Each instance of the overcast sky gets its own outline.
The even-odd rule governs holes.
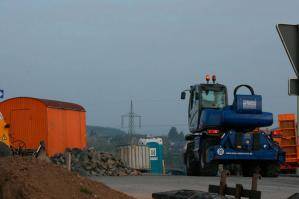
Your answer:
[[[143,128],[137,131],[149,134],[167,133],[171,125],[177,126],[179,130],[186,130],[187,118],[187,102],[179,100],[180,92],[191,84],[203,82],[205,73],[216,74],[219,82],[227,85],[230,96],[229,101],[232,101],[231,93],[236,85],[246,83],[252,85],[258,94],[263,94],[263,110],[275,113],[294,113],[296,109],[296,98],[287,95],[287,82],[289,77],[293,77],[294,73],[275,29],[275,23],[299,23],[299,1],[268,0],[266,1],[254,0],[249,1],[231,0],[222,1],[210,0],[110,0],[28,0],[24,1],[0,0],[0,88],[5,89],[5,98],[24,96],[52,99],[79,103],[87,109],[87,124],[116,127],[120,126],[120,115],[128,112],[130,99],[134,100],[135,112],[143,116]]]

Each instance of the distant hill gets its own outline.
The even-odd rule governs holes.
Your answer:
[[[87,135],[90,136],[107,137],[112,137],[120,135],[123,135],[127,133],[121,130],[116,128],[106,127],[97,126],[87,125]]]
[[[95,149],[99,151],[103,151],[112,153],[116,153],[117,146],[124,145],[126,145],[131,142],[129,140],[130,136],[125,132],[119,129],[115,128],[108,127],[92,126],[87,126],[87,145],[90,147],[95,147]],[[143,135],[134,134],[133,139],[135,141],[136,145],[140,137],[146,137]]]
[[[135,134],[131,136],[126,133],[126,132],[116,128],[96,126],[87,126],[87,143],[88,147],[94,147],[97,151],[101,151],[108,152],[113,154],[117,154],[117,147],[122,145],[126,145],[132,142],[132,143],[137,144],[140,138],[146,138],[146,135],[139,134]],[[169,131],[168,135],[158,136],[163,139],[163,154],[166,166],[167,169],[172,170],[182,170],[185,168],[184,165],[183,155],[184,151],[185,141],[183,132],[179,133],[175,127],[172,127]]]

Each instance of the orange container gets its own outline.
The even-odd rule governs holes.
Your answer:
[[[286,153],[286,163],[298,163],[299,165],[299,149],[298,140],[296,134],[296,115],[294,114],[279,114],[278,116],[278,120],[279,130],[281,134],[281,138],[277,139],[278,142],[281,147]]]
[[[0,103],[0,111],[3,115],[6,123],[10,124],[10,134],[12,147],[18,147],[24,142],[27,149],[37,149],[39,142],[43,140],[45,142],[47,154],[51,156],[57,153],[63,152],[67,148],[86,148],[86,122],[85,109],[80,105],[71,103],[49,100],[25,97],[18,97],[16,98],[9,99]]]
[[[279,114],[278,117],[278,124],[280,129],[287,128],[295,128],[295,114]]]
[[[279,114],[278,116],[278,120],[281,121],[286,121],[287,120],[291,121],[295,120],[295,114],[291,113],[287,113],[289,114]]]

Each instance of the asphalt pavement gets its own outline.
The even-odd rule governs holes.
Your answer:
[[[208,185],[210,184],[219,185],[219,177],[201,177],[179,176],[127,176],[123,177],[95,177],[91,179],[102,182],[114,189],[124,192],[130,195],[140,199],[152,199],[151,194],[155,192],[159,192],[180,189],[190,189],[195,190],[208,191]],[[262,199],[285,199],[297,192],[299,192],[299,177],[279,177],[277,178],[262,178],[258,183],[258,190],[262,190]],[[244,188],[249,189],[251,188],[251,178],[241,177],[228,177],[228,186],[232,186],[234,187],[236,183],[242,184]]]

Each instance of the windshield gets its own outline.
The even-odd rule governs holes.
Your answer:
[[[226,105],[225,100],[226,100],[225,93],[224,91],[216,91],[210,90],[208,91],[202,91],[202,107],[205,108],[222,108]]]

